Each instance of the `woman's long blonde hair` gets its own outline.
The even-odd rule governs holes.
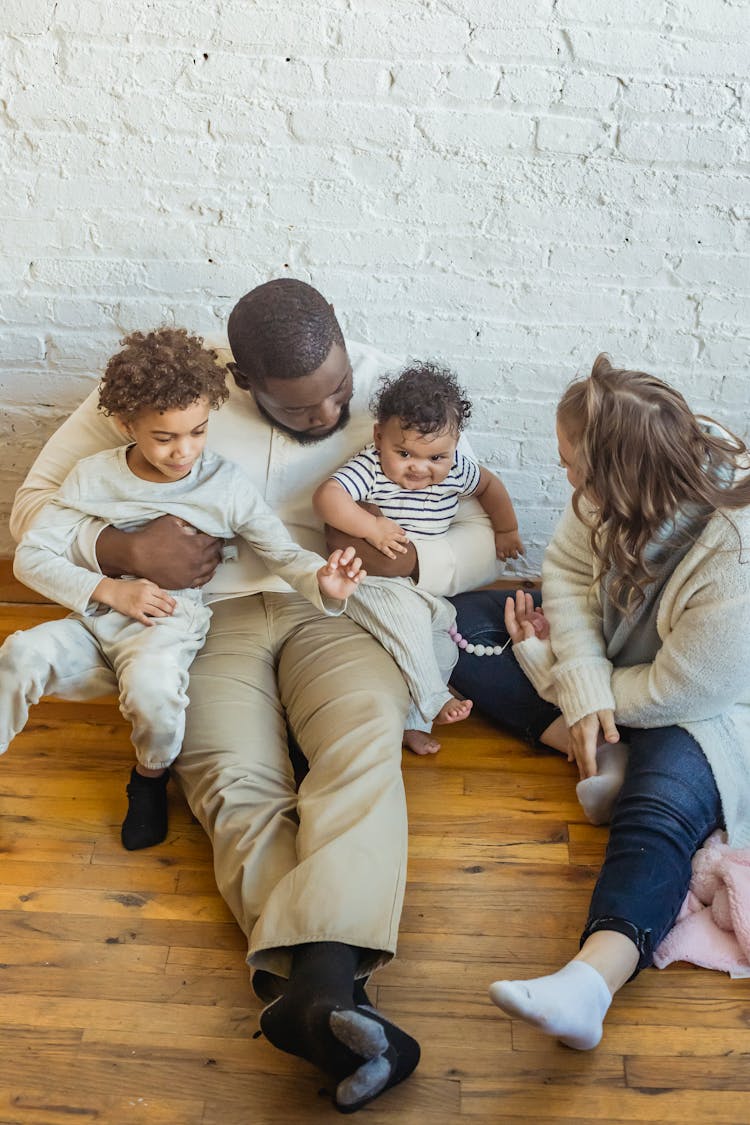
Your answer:
[[[557,410],[558,425],[576,452],[576,466],[582,481],[572,497],[575,514],[591,527],[591,548],[600,565],[602,577],[611,571],[610,596],[625,611],[639,605],[652,576],[645,557],[646,547],[665,526],[689,505],[698,505],[709,511],[740,508],[750,504],[750,476],[732,483],[735,470],[747,466],[745,443],[726,430],[721,437],[707,432],[700,424],[712,421],[693,414],[681,393],[662,381],[645,373],[613,368],[605,353],[595,359],[590,377],[572,382],[563,395]],[[581,502],[584,497],[596,508],[593,517],[583,512]]]

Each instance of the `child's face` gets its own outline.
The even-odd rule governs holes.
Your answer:
[[[382,424],[376,424],[374,431],[374,443],[379,453],[382,470],[387,477],[401,488],[407,490],[423,489],[444,481],[453,465],[459,435],[449,430],[423,436],[419,431],[403,429],[400,418],[392,417]]]
[[[144,479],[157,482],[178,480],[187,476],[205,448],[210,408],[207,399],[201,398],[186,408],[161,412],[149,409],[143,410],[133,418],[118,421],[123,431],[136,445],[129,455],[129,466],[134,473]]]

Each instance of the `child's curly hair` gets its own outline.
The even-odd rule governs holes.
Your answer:
[[[472,406],[451,370],[429,361],[414,362],[397,376],[384,376],[370,402],[370,408],[380,425],[397,416],[405,430],[415,430],[424,435],[439,433],[448,430],[456,434],[461,433],[470,418]]]
[[[201,398],[207,398],[211,409],[219,407],[228,397],[225,368],[219,363],[217,352],[203,347],[203,338],[191,335],[183,328],[162,328],[147,333],[133,332],[122,340],[123,349],[109,359],[100,387],[98,407],[107,415],[132,418],[142,410],[166,411],[186,408]]]

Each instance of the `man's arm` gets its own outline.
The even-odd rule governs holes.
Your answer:
[[[97,565],[102,574],[113,578],[125,574],[147,579],[165,589],[183,589],[203,586],[210,580],[221,560],[222,540],[199,531],[176,516],[164,515],[152,521],[136,531],[124,532],[107,524],[99,533],[95,547]]]
[[[494,531],[488,518],[475,499],[460,501],[458,514],[445,534],[418,541],[410,540],[405,554],[398,555],[396,559],[389,559],[363,540],[353,539],[326,525],[326,543],[329,551],[349,545],[354,547],[369,575],[385,577],[409,577],[422,588],[435,595],[449,596],[486,585],[498,578],[503,569],[496,559]]]

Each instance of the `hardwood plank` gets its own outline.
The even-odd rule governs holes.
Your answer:
[[[578,1121],[582,1118],[610,1122],[613,1105],[611,1094],[597,1086],[560,1084],[551,1086],[528,1082],[517,1088],[501,1079],[495,1083],[486,1079],[478,1081],[468,1079],[462,1082],[461,1114],[470,1117],[480,1114],[485,1117],[492,1113],[524,1116],[533,1120],[543,1092],[544,1111],[553,1121]],[[657,1094],[627,1088],[618,1090],[616,1106],[619,1119],[636,1122],[646,1121],[677,1122],[709,1120],[716,1125],[736,1125],[747,1120],[747,1096],[745,1092],[725,1091],[691,1091],[664,1089]]]
[[[267,1125],[338,1120],[321,1073],[254,1036],[261,1006],[251,991],[245,939],[216,891],[209,843],[175,786],[170,785],[170,834],[164,845],[138,853],[126,853],[118,840],[126,779],[133,757],[128,728],[111,697],[89,703],[42,701],[0,767],[0,1030],[0,1125],[57,1125],[80,1119],[115,1125]],[[402,756],[411,827],[408,879],[398,958],[369,980],[371,1000],[422,1042],[422,1064],[410,1080],[365,1110],[370,1125],[455,1125],[460,1119],[507,1125],[604,1124],[684,1121],[746,1122],[750,1077],[744,1062],[750,1054],[745,983],[684,965],[644,972],[616,998],[596,1052],[572,1052],[493,1007],[486,993],[492,979],[549,973],[574,952],[608,834],[585,823],[575,800],[572,768],[559,756],[535,751],[475,717],[440,732],[445,748],[435,757]],[[0,606],[0,634],[61,611],[40,604]]]

